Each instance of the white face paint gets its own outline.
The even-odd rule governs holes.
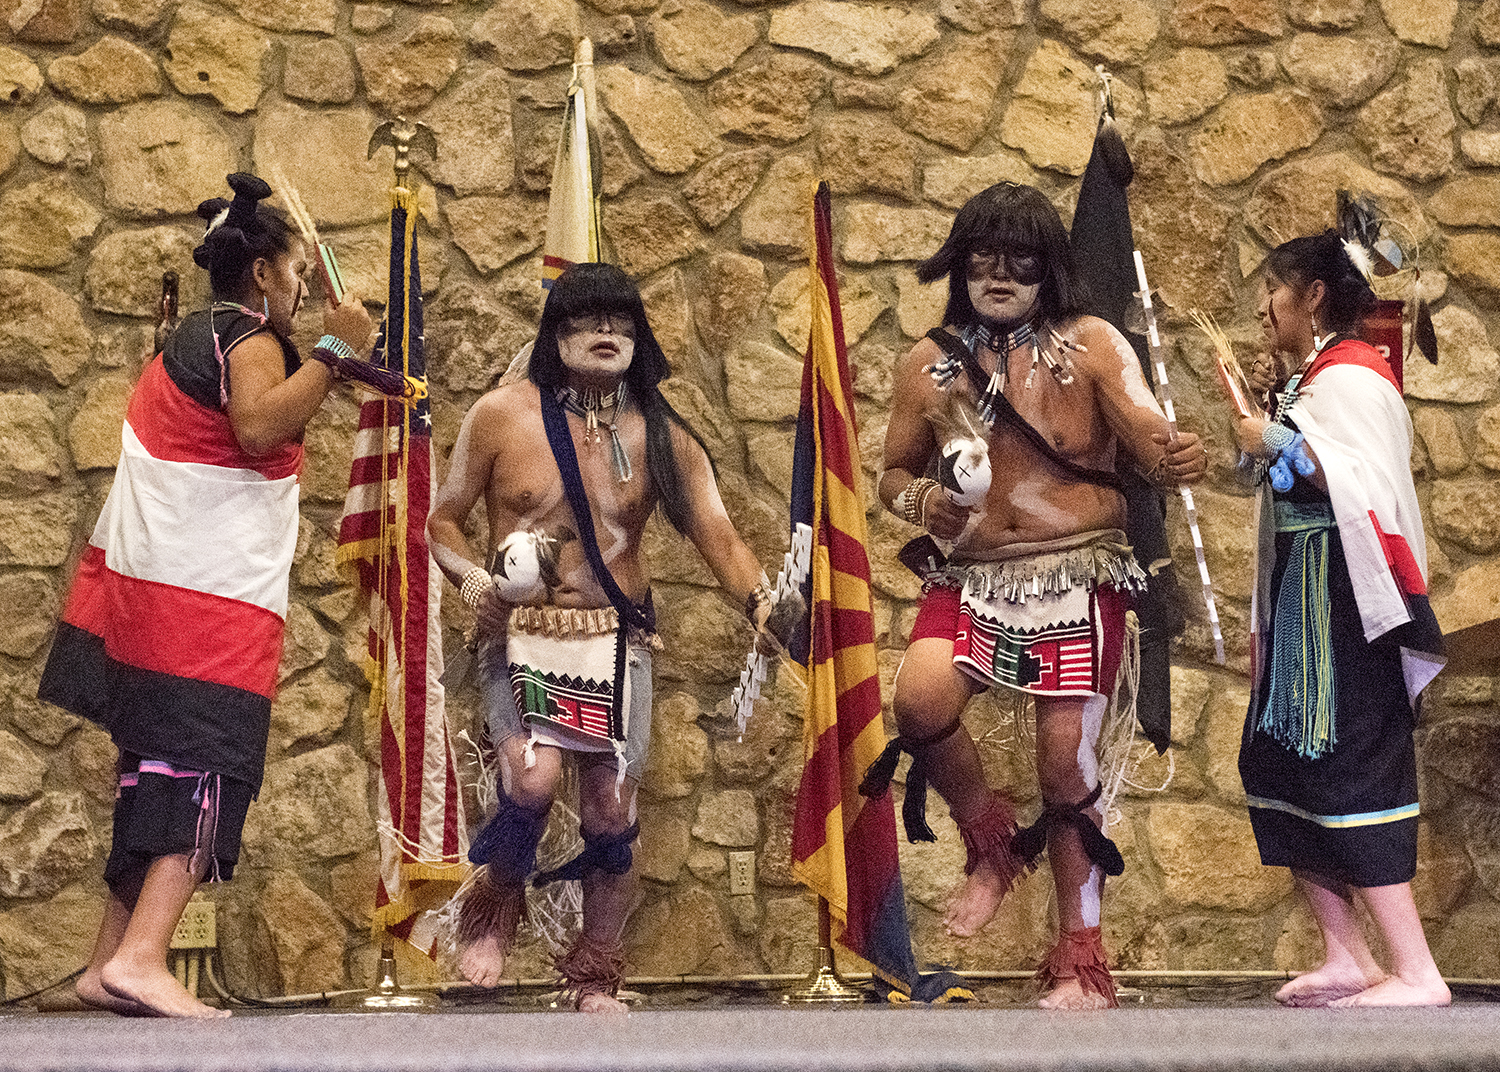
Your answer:
[[[624,313],[594,314],[569,318],[560,325],[557,335],[557,342],[562,363],[569,373],[569,381],[574,387],[593,386],[609,389],[622,378],[633,360],[635,326],[633,320]]]
[[[1084,784],[1092,789],[1099,779],[1096,749],[1108,703],[1107,698],[1101,694],[1094,694],[1085,701],[1081,717],[1081,737],[1077,759]],[[1098,866],[1092,866],[1088,878],[1080,889],[1081,911],[1084,925],[1089,928],[1100,924],[1102,874]],[[1107,814],[1101,818],[1101,830],[1107,832]]]

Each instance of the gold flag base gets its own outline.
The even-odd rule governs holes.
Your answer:
[[[783,992],[782,1004],[839,1004],[862,1003],[867,1000],[867,992],[862,988],[847,983],[839,976],[836,968],[831,933],[831,916],[827,900],[819,896],[818,903],[819,931],[818,961],[816,968],[804,981],[802,985]]]
[[[356,1003],[355,1007],[375,1011],[423,1011],[437,1008],[441,1001],[435,993],[419,992],[402,989],[398,984],[394,948],[389,941],[383,946],[377,969],[377,980],[370,993]]]

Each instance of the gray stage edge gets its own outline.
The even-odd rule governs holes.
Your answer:
[[[1126,1009],[1100,1013],[1057,1013],[965,1007],[913,1008],[645,1010],[621,1018],[549,1013],[285,1013],[239,1016],[216,1022],[129,1020],[102,1014],[0,1015],[0,1072],[466,1072],[489,1069],[528,1072],[914,1072],[921,1070],[1150,1070],[1154,1072],[1212,1069],[1402,1072],[1406,1070],[1500,1070],[1500,1005],[1471,1004],[1446,1009],[1320,1010],[1253,1008]]]

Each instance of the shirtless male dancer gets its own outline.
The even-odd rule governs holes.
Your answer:
[[[524,909],[524,893],[567,752],[577,761],[584,853],[566,869],[583,884],[583,924],[576,943],[557,963],[580,1012],[625,1011],[616,994],[624,973],[623,929],[635,895],[632,848],[636,835],[636,796],[650,735],[652,623],[649,573],[640,549],[645,524],[657,506],[700,552],[729,597],[761,627],[769,616],[772,597],[759,561],[737,534],[721,502],[709,457],[657,388],[669,367],[647,321],[638,289],[620,269],[606,264],[579,264],[558,277],[544,307],[527,379],[489,391],[467,413],[428,527],[436,562],[478,615],[480,674],[501,780],[499,810],[473,842],[470,860],[484,866],[460,903],[458,934],[462,974],[476,985],[496,986]],[[565,672],[575,675],[589,656],[577,654],[625,600],[627,668],[615,679],[629,691],[621,706],[624,726],[591,735],[563,720],[520,716],[509,670],[522,641],[560,645]],[[585,555],[583,537],[543,420],[546,407],[565,424],[604,566],[617,586],[615,602]],[[493,566],[481,566],[463,533],[464,522],[482,495],[488,518]],[[518,569],[514,549],[529,546],[540,553]],[[540,560],[540,578],[526,590]]]
[[[1006,892],[1045,844],[1054,876],[1061,935],[1041,971],[1043,1008],[1096,1008],[1114,1005],[1114,993],[1099,935],[1101,879],[1124,866],[1103,831],[1096,744],[1120,663],[1130,593],[1146,580],[1125,542],[1125,500],[1109,479],[1121,460],[1165,487],[1198,480],[1206,472],[1207,453],[1190,432],[1169,443],[1167,423],[1127,341],[1104,320],[1081,314],[1083,302],[1067,237],[1056,211],[1041,192],[1004,182],[979,193],[962,207],[941,250],[917,268],[924,283],[947,276],[950,292],[943,325],[898,361],[879,492],[885,507],[952,545],[945,565],[936,554],[925,573],[922,605],[895,684],[894,709],[902,746],[947,802],[968,850],[965,883],[945,915],[949,934],[972,936],[992,918]],[[974,740],[958,719],[971,697],[996,684],[1030,693],[1036,710],[1036,760],[1044,811],[1037,825],[1019,837],[1009,801],[988,786]],[[986,440],[993,477],[987,495],[973,508],[956,505],[937,477],[944,443],[976,434]]]

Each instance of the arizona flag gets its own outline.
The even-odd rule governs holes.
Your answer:
[[[336,561],[352,565],[369,600],[368,675],[370,682],[369,725],[379,733],[380,771],[377,806],[381,872],[373,921],[376,932],[387,929],[431,956],[436,947],[436,924],[427,908],[440,906],[466,875],[466,834],[460,789],[444,708],[439,602],[443,579],[429,552],[425,528],[434,491],[430,405],[426,396],[421,295],[415,227],[417,203],[413,192],[397,187],[391,217],[390,288],[385,320],[372,361],[400,372],[424,386],[417,399],[374,398],[362,405]]]
[[[811,334],[804,364],[791,503],[792,529],[801,523],[813,529],[813,548],[807,586],[809,613],[803,633],[792,641],[790,657],[804,666],[808,683],[804,714],[804,768],[796,799],[792,837],[792,873],[827,902],[838,943],[870,964],[875,974],[903,997],[930,1000],[952,994],[961,984],[949,973],[919,979],[911,947],[891,794],[868,800],[857,792],[865,771],[885,747],[873,622],[864,494],[850,376],[833,262],[828,184],[820,183],[812,201]]]
[[[562,129],[554,163],[544,248],[542,285],[547,288],[572,264],[599,261],[599,206],[597,194],[602,166],[595,125],[596,101],[591,40],[583,38],[577,47]]]

